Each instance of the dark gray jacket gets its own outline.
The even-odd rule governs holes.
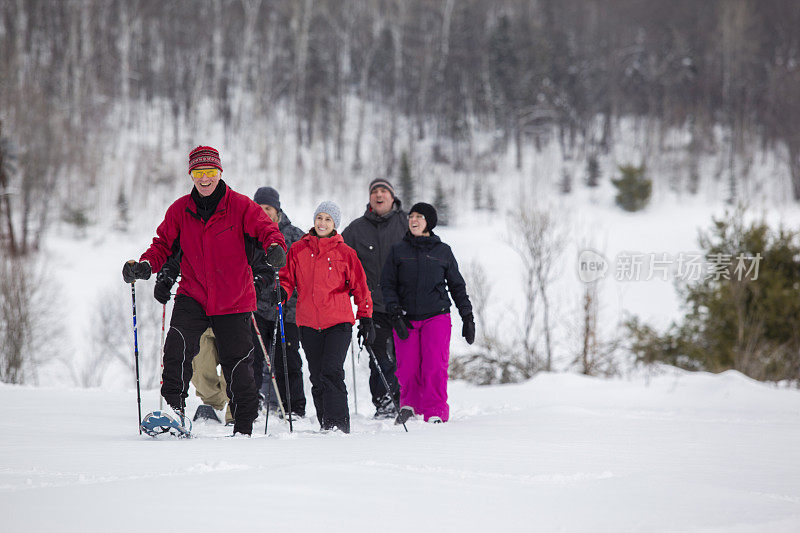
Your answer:
[[[401,203],[400,199],[395,199],[392,210],[384,216],[379,216],[374,213],[368,204],[365,214],[361,217],[352,221],[342,233],[345,243],[355,250],[366,274],[368,286],[371,292],[374,312],[386,313],[380,282],[383,268],[392,246],[402,240],[408,228],[407,213],[401,209]]]
[[[280,213],[279,228],[284,237],[287,248],[287,253],[292,244],[300,240],[305,233],[300,229],[292,224],[287,215],[281,209]],[[273,321],[277,319],[277,308],[269,306],[269,291],[264,291],[257,303],[257,313],[263,318],[268,321]],[[284,307],[284,321],[287,323],[295,323],[295,318],[297,299],[297,294],[295,291],[289,299]],[[270,281],[270,289],[274,284],[274,270],[270,268],[265,274]]]

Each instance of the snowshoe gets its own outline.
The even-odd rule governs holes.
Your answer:
[[[204,421],[212,421],[217,423],[221,423],[221,421],[217,415],[213,407],[206,404],[201,404],[197,409],[193,418],[193,421],[203,420]]]
[[[187,427],[168,414],[162,411],[154,411],[145,416],[140,425],[142,430],[149,436],[156,437],[164,433],[169,433],[176,436],[187,438],[191,437],[191,422],[189,422],[189,426]]]
[[[414,411],[412,407],[408,406],[403,406],[400,411],[395,420],[395,425],[400,425],[405,423],[414,416]]]
[[[443,423],[443,421],[440,417],[436,416],[431,416],[428,420],[427,422],[430,423],[439,424]]]

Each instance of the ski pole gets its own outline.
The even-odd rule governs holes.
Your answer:
[[[397,413],[399,414],[400,410],[399,406],[395,403],[394,396],[392,393],[387,380],[370,345],[366,343],[363,343],[363,347],[365,347],[373,363],[378,370],[379,374],[384,385],[387,391],[387,393],[390,397]],[[403,426],[406,432],[409,432],[404,421]]]
[[[292,413],[292,409],[290,387],[288,373],[285,332],[284,330],[283,311],[282,303],[278,302],[278,317],[280,324],[281,341],[283,365],[284,369],[285,388],[287,400],[287,405],[289,412],[289,422],[290,432],[293,432]]]
[[[160,364],[161,374],[159,374],[159,384],[163,386],[163,361],[165,344],[165,325],[166,305],[164,303],[162,313],[162,320],[161,343],[161,360]],[[163,397],[159,391],[159,409],[163,411]]]
[[[137,425],[139,429],[140,436],[142,432],[141,424],[142,422],[141,407],[140,382],[139,377],[139,365],[138,342],[138,332],[136,316],[135,289],[134,281],[131,285],[132,305],[133,319],[134,345],[136,382],[138,410],[138,418]]]
[[[278,323],[276,319],[273,330],[272,343],[272,351],[266,357],[272,357],[271,361],[274,361],[274,355],[276,352],[276,350]],[[266,402],[265,434],[267,434],[268,423],[269,417],[269,406],[271,398],[271,389],[268,385],[267,389]],[[274,373],[271,367],[269,369],[270,380],[275,379]],[[280,395],[279,398],[280,401]]]
[[[271,381],[273,385],[274,389],[276,393],[280,409],[285,419],[286,417],[281,400],[280,392],[279,391],[276,380],[272,372],[272,366],[269,359],[269,356],[265,348],[262,337],[260,331],[256,322],[254,313],[251,313],[251,318],[253,326],[256,332],[257,336],[259,340],[260,346],[264,354],[268,369],[271,375]]]
[[[350,349],[351,361],[352,365],[353,383],[354,408],[355,415],[358,415],[357,406],[357,397],[356,374],[356,366],[355,359],[354,344],[351,339]]]

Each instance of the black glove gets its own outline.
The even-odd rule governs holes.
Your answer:
[[[157,274],[156,281],[154,288],[154,298],[161,304],[166,305],[171,296],[171,289],[175,282],[175,281],[167,272],[163,267],[162,270]]]
[[[475,327],[474,318],[472,313],[471,313],[462,317],[463,324],[462,329],[462,335],[465,339],[468,344],[473,344],[475,337]]]
[[[279,269],[286,265],[286,254],[284,250],[277,244],[275,244],[270,246],[266,253],[266,261],[271,267]]]
[[[277,291],[273,290],[270,291],[268,303],[270,307],[277,307],[279,303],[285,303],[288,297],[286,290],[281,286],[279,286]]]
[[[372,318],[363,318],[359,319],[358,332],[358,338],[363,340],[364,344],[371,346],[374,343],[376,334]]]
[[[126,283],[132,283],[137,279],[141,279],[146,280],[150,278],[152,270],[149,262],[137,262],[134,260],[130,260],[124,264],[122,271],[123,278]]]
[[[270,281],[261,276],[257,275],[254,278],[254,285],[257,299],[261,299],[263,295],[267,293],[265,291],[269,290]]]
[[[392,314],[391,321],[394,329],[398,336],[401,340],[405,340],[408,338],[409,334],[408,330],[413,329],[413,326],[406,316],[403,315],[397,312]]]

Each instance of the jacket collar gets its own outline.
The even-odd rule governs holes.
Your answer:
[[[401,213],[401,200],[395,198],[391,209],[388,213],[382,216],[377,215],[372,209],[368,202],[364,216],[366,219],[375,224],[386,221],[390,219],[400,213]]]
[[[209,216],[209,221],[216,214],[224,214],[228,207],[230,195],[230,189],[221,178],[217,188],[212,195],[218,194],[222,186],[221,198],[217,199],[216,208]],[[197,204],[196,197],[199,197],[199,193],[196,192],[196,188],[193,187],[190,195],[190,201],[188,202],[185,210],[193,217],[199,220],[201,220],[200,210]]]
[[[280,230],[282,231],[290,226],[291,226],[291,221],[287,215],[281,209],[280,214],[280,218],[278,224]]]
[[[404,236],[404,240],[410,243],[414,247],[425,249],[430,249],[441,242],[441,238],[432,231],[430,232],[430,236],[422,236],[416,237],[408,230]]]
[[[313,227],[307,234],[303,236],[302,240],[306,241],[311,248],[317,253],[321,253],[326,252],[336,247],[339,243],[343,243],[344,241],[342,237],[338,232],[329,237],[323,238],[316,237]]]

